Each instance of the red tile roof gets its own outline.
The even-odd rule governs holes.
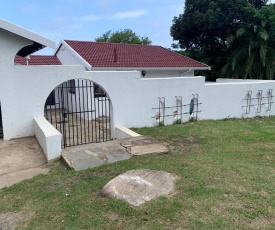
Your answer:
[[[130,44],[112,43],[81,41],[65,40],[65,42],[93,67],[97,67],[136,68],[150,68],[180,67],[186,68],[191,67],[200,67],[204,68],[208,67],[208,66],[199,62],[159,46]]]
[[[39,55],[30,55],[30,58],[28,62],[29,65],[61,65],[61,63],[59,59],[55,56]],[[16,55],[14,61],[17,64],[26,65],[26,58],[24,58],[20,56]]]

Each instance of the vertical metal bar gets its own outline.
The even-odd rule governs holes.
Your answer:
[[[91,107],[89,110],[89,99],[88,95],[89,95],[88,85],[88,81],[86,79],[86,93],[87,107],[87,112],[88,118],[87,123],[88,121],[88,128],[87,126],[88,130],[88,143],[90,143],[90,118],[89,114],[91,110]]]
[[[97,101],[98,105],[97,107],[98,111],[98,119],[97,117],[98,123],[98,127],[99,137],[98,142],[100,142],[101,136],[101,125],[100,114],[100,110],[99,97],[97,97]]]
[[[70,98],[71,110],[71,114],[72,112],[71,116],[71,120],[72,124],[71,122],[72,132],[72,145],[75,145],[74,136],[75,138],[74,128],[75,130],[74,121],[74,109],[73,98],[73,94],[74,93],[70,92],[71,96]],[[68,120],[68,121],[70,125],[70,120]],[[75,85],[74,86],[75,88]]]
[[[250,113],[251,99],[252,92],[250,89],[248,92],[248,105],[247,103],[248,111],[248,115]]]
[[[268,111],[272,110],[271,109],[272,99],[273,96],[272,95],[272,89],[269,89],[268,92]]]
[[[161,98],[159,96],[158,100],[159,98],[159,126],[160,126],[161,112]]]
[[[66,131],[65,126],[64,111],[64,86],[62,83],[61,90],[62,88],[61,92],[62,102],[61,101],[62,109],[62,118],[61,118],[63,126],[63,144],[65,149],[66,145]]]
[[[108,112],[108,116],[109,118],[108,117],[109,131],[109,140],[111,140],[111,102],[109,98],[108,99],[108,105],[109,109]]]
[[[261,112],[262,100],[262,89],[260,92],[260,103],[259,101],[260,108],[259,112]]]
[[[93,92],[94,104],[95,118],[95,138],[97,143],[98,141],[96,140],[98,140],[97,125],[97,112],[96,103],[95,90],[95,86],[93,83]]]
[[[199,107],[198,109],[199,103],[199,97],[197,93],[196,95],[196,97],[197,101],[196,99],[197,103],[196,108],[197,109],[196,114],[196,121],[198,119],[198,115]]]
[[[81,141],[80,145],[81,144],[83,143],[82,138],[82,123],[81,114],[82,112],[81,105],[80,92],[81,88],[79,84],[79,78],[78,81],[78,95],[79,109],[79,113],[80,125],[80,129]]]
[[[107,99],[107,95],[105,92],[105,98],[104,96],[105,100],[104,103],[105,101],[105,134],[106,132],[105,138],[107,142],[108,138],[108,122],[107,121],[108,119],[107,114],[108,116],[107,112],[108,114],[107,109],[107,102],[106,97]]]
[[[178,121],[179,117],[179,100],[177,96],[175,96],[176,100],[176,110],[177,114],[175,114],[176,116],[176,121]]]
[[[165,113],[165,109],[166,105],[165,101],[165,97],[162,97],[163,101],[163,124],[164,126]]]
[[[76,96],[77,98],[77,93],[79,93],[77,89],[76,91],[77,88],[75,84],[75,102],[76,116],[76,145],[78,145],[78,134],[79,130],[78,125],[78,118],[77,120],[78,112],[77,104],[77,100]]]
[[[57,121],[57,107],[56,109],[57,105],[55,97],[55,88],[53,91],[54,99],[54,103],[55,107],[54,105],[55,111],[55,121]],[[56,123],[57,125],[57,122]]]
[[[90,96],[91,112],[91,124],[92,128],[91,126],[92,132],[92,142],[94,142],[94,124],[92,123],[94,123],[93,119],[94,121],[93,116],[93,109],[94,111],[93,104],[94,96],[93,92],[92,83],[90,80]]]
[[[182,96],[179,96],[181,104],[180,102],[180,118],[182,122],[182,113],[183,109]]]
[[[101,100],[101,125],[103,126],[102,129],[102,138],[104,143],[104,130],[105,132],[104,127],[104,119],[103,121],[104,117],[103,119],[104,114],[103,109],[104,109],[103,105],[104,107],[103,103],[104,105],[104,99],[103,98],[105,97],[102,97]]]
[[[60,87],[58,87],[58,90],[60,94],[59,97],[59,130],[62,134],[62,121],[61,123],[62,119],[62,88]],[[63,139],[63,134],[62,137]]]
[[[84,94],[84,90],[86,90],[86,87],[84,87],[84,82],[83,81],[85,80],[82,80],[82,96],[83,104],[84,118],[84,133],[85,139],[84,137],[85,143],[86,144],[87,143],[86,138],[86,110],[85,105]]]
[[[262,90],[258,90],[256,95],[257,103],[257,113],[260,113],[261,112],[262,100]]]
[[[271,95],[270,102],[270,111],[271,109],[273,101],[272,103],[273,94],[273,90],[271,89],[270,89],[270,97]]]
[[[52,114],[52,106],[50,102],[50,110],[51,122],[50,121],[51,125],[53,123]]]
[[[66,100],[67,104],[66,102],[67,106],[66,111],[67,119],[67,123],[63,125],[67,125],[68,132],[69,136],[69,145],[67,146],[72,146],[71,143],[71,138],[70,125],[70,121],[69,106],[69,97],[68,93],[69,94],[70,87],[70,83],[68,80],[66,83]]]

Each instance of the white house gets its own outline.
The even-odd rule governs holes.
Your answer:
[[[179,120],[183,122],[187,121],[191,118],[202,119],[219,119],[231,117],[242,117],[269,116],[275,114],[273,91],[275,85],[274,81],[218,79],[216,83],[207,83],[203,76],[193,76],[193,71],[197,69],[209,69],[208,66],[177,54],[158,46],[149,46],[70,41],[62,41],[52,56],[30,55],[46,46],[54,48],[54,42],[27,30],[1,19],[0,24],[0,69],[0,129],[4,140],[35,135],[49,160],[59,157],[61,152],[61,142],[63,147],[94,142],[107,141],[117,137],[116,127],[120,125],[131,127],[152,126],[162,124],[170,124]]]

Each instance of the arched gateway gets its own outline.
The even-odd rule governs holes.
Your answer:
[[[74,80],[70,80],[61,84],[52,91],[46,100],[44,112],[45,117],[56,129],[60,131],[63,137],[61,146],[66,147],[91,143],[97,143],[111,140],[111,102],[106,92],[97,84],[88,80],[76,79]]]

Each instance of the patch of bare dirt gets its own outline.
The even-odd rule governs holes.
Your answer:
[[[12,230],[16,229],[17,223],[23,219],[22,215],[20,213],[14,212],[10,212],[6,213],[0,214],[0,229],[3,230]]]
[[[275,218],[269,219],[271,220],[261,217],[259,218],[257,218],[250,223],[249,226],[250,227],[253,229],[262,229],[267,228],[273,226],[274,226],[275,222]]]
[[[183,153],[192,153],[196,152],[196,150],[198,146],[198,142],[199,142],[195,137],[191,136],[190,136],[183,140],[182,138],[176,138],[171,141],[165,145],[168,146],[168,147],[170,151],[179,151]]]
[[[55,182],[45,186],[44,189],[47,191],[53,191],[60,188],[64,188],[67,192],[68,191],[70,186],[76,183],[87,180],[91,175],[87,174],[83,174],[85,175],[79,175],[68,178],[69,179],[55,181]]]

